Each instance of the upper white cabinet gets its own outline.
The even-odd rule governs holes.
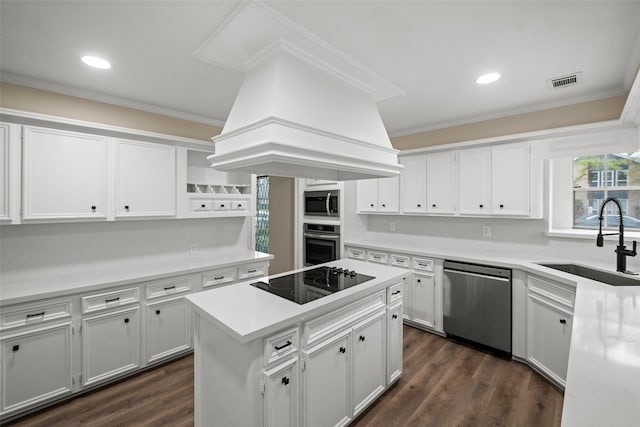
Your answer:
[[[126,217],[139,216],[143,217],[156,216],[174,216],[176,212],[176,151],[175,147],[165,145],[123,140],[115,140],[115,165],[116,217]]]
[[[10,183],[11,179],[10,174],[9,154],[10,142],[10,129],[11,131],[10,124],[0,123],[0,177],[2,181],[0,184],[0,222],[10,222],[10,213],[9,209],[10,203],[9,197],[10,191]]]
[[[407,213],[426,213],[426,202],[427,192],[426,187],[427,183],[426,174],[426,156],[422,155],[401,158],[400,162],[404,167],[400,178],[401,198],[401,211]]]
[[[458,155],[459,163],[459,214],[483,215],[487,215],[491,213],[491,175],[492,171],[491,154],[491,150],[486,147],[481,148],[471,149],[460,151]]]
[[[426,155],[426,174],[427,196],[427,212],[435,214],[454,214],[455,210],[455,186],[456,182],[455,167],[455,152],[451,151],[446,151],[442,152],[432,153]]]
[[[530,148],[529,144],[510,144],[506,145],[496,146],[491,148],[492,165],[491,170],[492,194],[492,214],[497,215],[530,215],[530,209]]]
[[[387,212],[399,212],[399,177],[392,177],[390,178],[384,178],[364,180],[359,180],[357,184],[358,189],[357,193],[358,207],[358,211],[363,213],[374,212],[386,213]]]
[[[106,218],[107,209],[108,146],[106,137],[52,129],[25,126],[23,148],[23,220],[33,220]]]

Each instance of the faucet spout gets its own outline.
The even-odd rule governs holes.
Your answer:
[[[637,254],[636,249],[636,241],[633,241],[633,250],[628,250],[624,244],[624,231],[622,207],[618,199],[611,197],[604,200],[600,208],[599,219],[599,230],[596,241],[596,247],[603,247],[604,243],[604,235],[619,235],[619,242],[614,252],[617,254],[617,271],[632,275],[639,274],[626,270],[626,257],[630,256],[634,258]],[[619,213],[619,229],[618,233],[602,233],[602,226],[604,218],[603,214],[605,207],[609,202],[613,202],[617,205]]]

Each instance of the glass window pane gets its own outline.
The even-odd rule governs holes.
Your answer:
[[[597,156],[586,156],[575,158],[573,162],[573,188],[601,187],[601,176],[605,166],[605,155],[599,155]]]

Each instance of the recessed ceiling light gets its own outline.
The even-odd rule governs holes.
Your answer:
[[[477,78],[476,83],[479,84],[487,84],[492,83],[496,81],[501,78],[501,74],[493,72],[495,73],[489,73],[481,76]]]
[[[100,69],[109,69],[111,68],[111,64],[106,60],[105,59],[93,56],[83,56],[81,59],[84,63],[92,67]]]

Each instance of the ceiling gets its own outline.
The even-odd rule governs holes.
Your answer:
[[[397,135],[461,124],[628,93],[640,65],[640,1],[349,1],[297,1],[266,1],[274,9],[339,50],[353,60],[400,88],[404,94],[377,103],[388,133]],[[0,79],[6,81],[222,126],[228,115],[242,80],[242,73],[198,60],[194,54],[242,1],[25,1],[1,0],[0,5]],[[554,90],[548,89],[546,79],[582,71],[582,84]],[[104,71],[89,68],[79,61],[86,54],[103,56],[112,63],[112,70]],[[479,75],[494,70],[503,76],[495,84],[480,86],[474,82]]]

